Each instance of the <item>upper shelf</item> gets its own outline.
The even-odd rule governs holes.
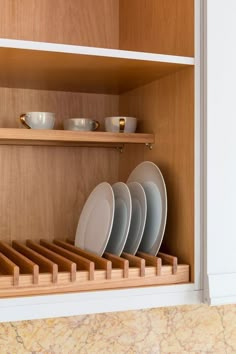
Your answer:
[[[148,83],[168,74],[179,70],[185,67],[194,65],[194,59],[190,57],[185,57],[110,49],[59,44],[6,39],[0,39],[0,86],[5,87],[39,89],[65,91],[117,94],[125,92]]]
[[[154,134],[132,133],[121,133],[99,132],[84,132],[78,131],[56,130],[17,129],[7,128],[0,128],[0,144],[25,145],[45,145],[68,146],[119,146],[127,143],[152,145],[155,141]]]

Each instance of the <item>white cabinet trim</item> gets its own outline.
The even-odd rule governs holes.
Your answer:
[[[194,284],[183,285],[145,288],[109,291],[105,291],[87,292],[75,294],[67,294],[29,297],[24,298],[2,299],[0,303],[0,322],[27,320],[58,317],[108,312],[135,310],[158,307],[183,305],[190,304],[196,304],[202,302],[202,291],[195,291]]]
[[[210,305],[218,305],[225,304],[236,303],[236,273],[225,273],[223,274],[212,274],[208,275],[208,285],[209,299],[208,301]]]
[[[97,56],[115,58],[133,59],[140,60],[171,63],[190,65],[194,65],[194,58],[181,56],[160,54],[143,52],[131,51],[124,50],[82,46],[52,43],[31,41],[10,39],[0,38],[0,48],[11,48],[27,50],[43,51],[82,55]]]

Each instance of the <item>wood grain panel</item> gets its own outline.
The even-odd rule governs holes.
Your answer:
[[[104,117],[114,115],[118,115],[119,109],[119,96],[113,95],[95,94],[64,92],[41,90],[40,91],[27,89],[22,89],[0,88],[0,128],[11,128],[20,127],[18,118],[21,113],[33,111],[38,111],[55,112],[56,116],[55,129],[63,129],[63,120],[67,118],[86,117],[98,120],[101,123],[100,130],[104,130]]]
[[[99,183],[105,181],[113,183],[118,179],[118,164],[119,152],[112,149],[80,148],[41,147],[7,146],[0,146],[0,168],[2,172],[0,183],[0,192],[1,196],[0,207],[1,218],[0,229],[0,239],[12,239],[21,240],[28,238],[35,240],[43,237],[49,239],[57,238],[62,239],[74,237],[79,216],[83,205],[90,192]]]
[[[38,41],[74,44],[89,46],[114,48],[118,48],[119,32],[119,0],[0,0],[0,37]]]
[[[125,146],[124,151],[120,156],[119,171],[119,179],[124,182],[126,183],[128,177],[131,171],[140,163],[144,160],[145,152],[147,148],[142,145],[138,145],[130,144]],[[122,107],[121,111],[126,113],[128,115],[139,117],[139,116],[135,108],[136,107],[129,106],[129,98],[126,102],[126,99],[122,95],[121,102],[121,107]],[[132,110],[133,111],[137,114],[135,115],[131,115]],[[140,118],[138,123],[139,125],[140,123]],[[125,109],[123,108],[128,107]]]
[[[90,192],[99,183],[105,181],[112,183],[116,182],[118,178],[118,168],[119,152],[112,148],[57,147],[23,146],[0,146],[0,168],[1,172],[0,187],[0,213],[1,217],[0,228],[0,240],[22,240],[28,238],[32,240],[43,238],[51,239],[56,238],[61,239],[74,238],[78,219],[83,205]],[[87,116],[95,118],[103,123],[103,116],[117,115],[118,111],[118,98],[114,96],[94,95],[14,89],[0,89],[0,126],[11,127],[16,127],[19,114],[26,111],[51,111],[56,112],[56,126],[61,129],[63,118],[74,116]]]
[[[117,94],[127,91],[151,82],[161,77],[182,69],[188,65],[192,65],[193,58],[178,58],[175,63],[175,58],[163,57],[158,56],[148,60],[133,58],[115,58],[111,56],[100,56],[77,53],[66,53],[54,51],[11,48],[0,47],[0,67],[5,67],[0,72],[0,86],[5,87],[35,89],[98,93]],[[120,57],[123,54],[119,53]]]
[[[177,55],[190,56],[194,56],[194,0],[120,0],[120,49],[159,53]]]
[[[166,230],[162,247],[162,252],[178,256],[181,262],[185,262],[191,265],[192,279],[193,281],[194,259],[194,70],[190,68],[169,76],[138,89],[132,91],[121,96],[120,103],[120,112],[138,117],[139,127],[139,131],[151,132],[155,132],[155,143],[152,151],[144,150],[143,159],[152,161],[158,165],[162,172],[167,186],[168,202],[168,213]],[[121,169],[120,174],[125,181],[134,166],[129,161],[141,161],[141,154],[139,158],[135,148],[130,152],[129,157],[121,156]]]

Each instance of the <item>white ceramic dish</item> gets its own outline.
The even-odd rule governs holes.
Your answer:
[[[86,118],[70,118],[65,120],[64,119],[63,125],[64,123],[64,130],[87,131],[93,131],[97,130],[100,125],[98,121],[92,119]]]
[[[55,122],[55,113],[49,112],[26,112],[28,113],[21,114],[20,119],[23,128],[24,127],[30,129],[44,129],[48,130],[49,129],[53,129]]]
[[[105,120],[105,129],[107,132],[122,133],[133,133],[136,131],[137,123],[137,118],[133,117],[113,116],[115,117],[106,117]]]
[[[166,224],[167,214],[167,195],[165,183],[162,175],[158,167],[154,163],[146,161],[137,166],[131,173],[126,183],[135,182],[139,182],[144,188],[147,200],[147,216],[145,228],[141,243],[138,250],[152,255],[157,255],[161,245],[164,234]]]
[[[147,207],[146,195],[144,190],[140,183],[136,182],[132,182],[127,185],[131,193],[132,205],[132,212],[130,228],[127,240],[124,249],[124,251],[130,254],[134,255],[137,251],[141,241],[146,223]]]
[[[102,256],[107,245],[111,232],[113,223],[115,206],[114,194],[111,186],[108,182],[103,182],[96,186],[87,199],[81,213],[78,224],[76,232],[75,241],[75,246],[79,247],[82,249],[89,251],[98,255]]]
[[[110,237],[106,248],[106,252],[107,252],[120,256],[124,248],[127,238],[130,226],[132,210],[132,204],[131,197],[129,189],[125,183],[121,182],[116,182],[112,187],[114,193],[115,199],[115,211],[113,225]]]

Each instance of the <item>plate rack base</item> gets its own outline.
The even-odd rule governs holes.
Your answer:
[[[105,253],[102,258],[94,254],[78,248],[73,245],[73,241],[69,240],[64,241],[56,239],[52,241],[42,239],[37,242],[29,240],[22,242],[14,241],[10,244],[2,241],[0,243],[0,298],[8,297],[49,294],[98,290],[167,285],[189,282],[190,266],[185,264],[178,264],[177,257],[161,253],[155,256],[139,252],[135,255],[124,253],[119,257],[113,254]]]

